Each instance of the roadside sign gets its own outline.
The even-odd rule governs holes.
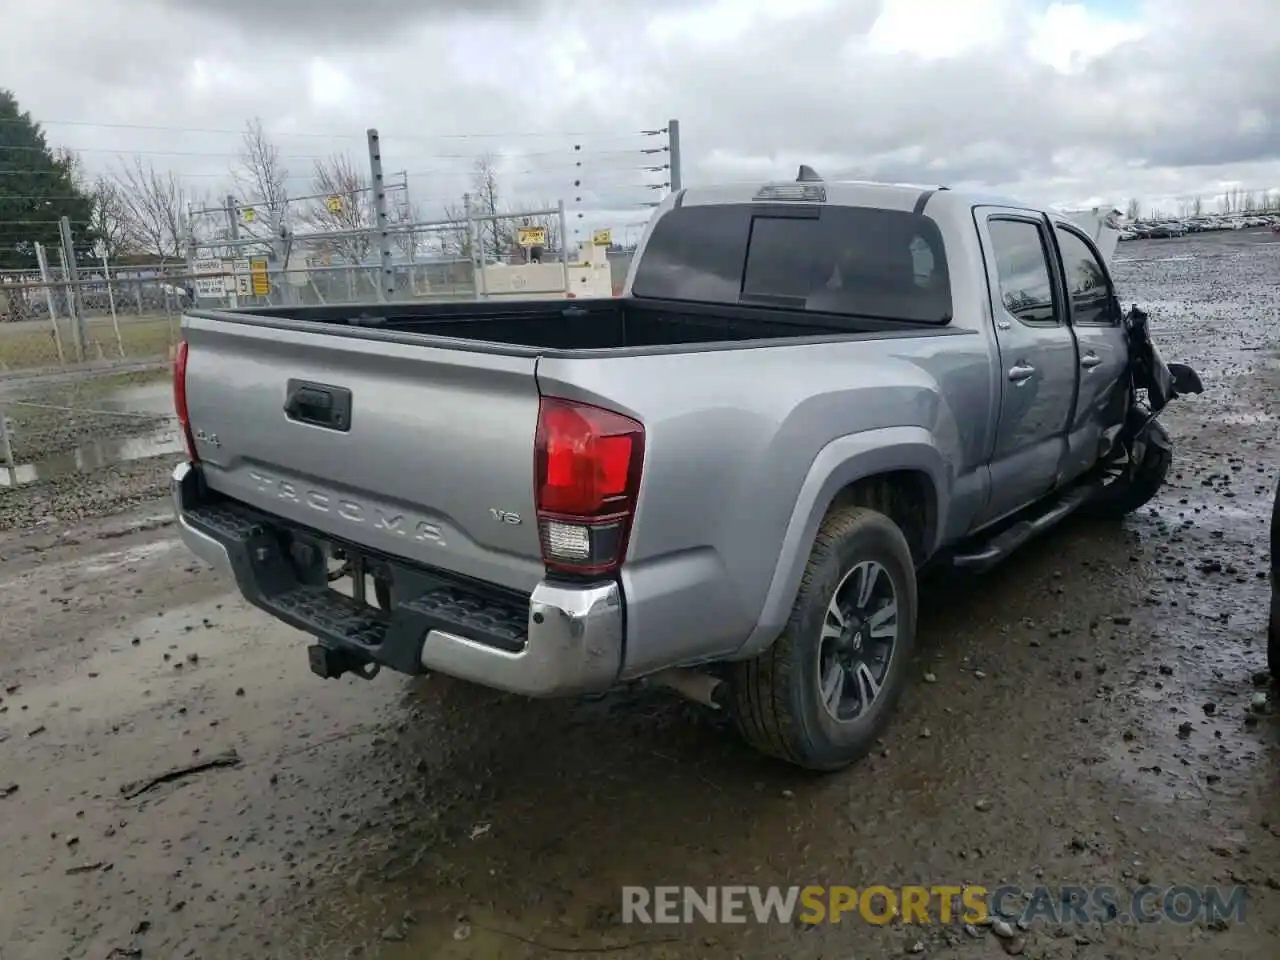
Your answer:
[[[256,219],[256,210],[252,207],[245,207],[242,212],[243,218],[246,223],[253,223]]]
[[[265,296],[270,294],[270,282],[268,274],[268,260],[264,258],[255,258],[250,261],[250,270],[252,294],[256,296]]]
[[[537,226],[522,226],[517,228],[517,245],[524,247],[547,246],[547,231],[545,227]]]
[[[592,237],[592,241],[593,245],[602,246],[612,246],[612,233],[611,229],[594,230]]]
[[[222,275],[224,268],[222,260],[217,258],[203,258],[196,260],[194,264],[195,282],[195,291],[197,298],[220,298],[226,295],[226,284]]]
[[[234,275],[234,294],[238,297],[247,297],[252,295],[252,289],[250,273],[250,261],[246,259],[236,259],[231,262],[231,271]]]
[[[330,214],[340,214],[343,209],[343,204],[341,196],[328,196],[325,201],[326,208]]]

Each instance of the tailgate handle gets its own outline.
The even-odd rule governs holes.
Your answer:
[[[284,407],[284,414],[293,421],[348,433],[350,428],[352,395],[350,389],[292,379],[287,382],[287,398]]]

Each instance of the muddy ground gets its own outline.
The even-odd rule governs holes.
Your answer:
[[[176,544],[162,501],[87,520],[86,495],[106,511],[153,495],[166,464],[146,462],[53,493],[56,483],[0,493],[0,706],[0,956],[7,960],[201,957],[525,958],[560,955],[660,958],[1000,957],[1009,949],[1031,958],[1256,958],[1280,956],[1280,716],[1253,706],[1265,687],[1266,524],[1277,473],[1275,330],[1280,310],[1280,247],[1263,234],[1123,244],[1117,269],[1125,299],[1149,304],[1166,357],[1190,359],[1204,371],[1208,391],[1166,415],[1177,444],[1176,477],[1154,505],[1120,526],[1070,523],[987,577],[933,581],[924,588],[920,662],[881,752],[848,772],[816,779],[754,756],[714,716],[661,692],[634,688],[596,701],[529,702],[438,678],[319,681],[306,670],[303,636],[251,610]],[[985,930],[897,925],[636,927],[618,924],[622,884],[918,884],[1246,885],[1244,924],[1034,925],[1008,944]],[[121,787],[233,750],[239,761],[126,796]]]

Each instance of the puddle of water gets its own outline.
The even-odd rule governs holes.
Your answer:
[[[38,462],[21,464],[11,469],[0,468],[0,487],[14,487],[61,475],[94,470],[112,464],[180,452],[182,448],[180,437],[172,428],[167,427],[139,437],[96,440]]]
[[[104,410],[135,414],[152,414],[160,416],[172,416],[174,412],[173,386],[167,379],[120,388],[98,402],[97,406]]]

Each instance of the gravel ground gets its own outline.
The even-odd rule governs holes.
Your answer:
[[[306,670],[303,636],[249,609],[176,543],[162,502],[93,520],[88,497],[109,508],[159,492],[162,470],[135,464],[140,473],[55,491],[0,496],[0,638],[9,654],[0,670],[0,857],[11,866],[0,888],[0,955],[9,960],[67,957],[529,958],[563,954],[657,958],[994,958],[1255,958],[1280,956],[1280,718],[1263,706],[1268,513],[1276,472],[1274,324],[1280,307],[1280,249],[1266,235],[1125,243],[1116,268],[1125,298],[1149,305],[1164,354],[1204,370],[1207,394],[1178,403],[1165,417],[1177,445],[1176,475],[1156,503],[1121,526],[1069,523],[985,578],[945,578],[925,586],[918,669],[880,752],[850,771],[819,779],[761,759],[733,739],[714,714],[641,687],[594,700],[530,702],[439,678],[318,681]],[[1244,885],[1249,890],[1245,923],[1034,925],[1006,940],[985,929],[891,925],[627,927],[618,923],[621,884],[919,884]],[[175,779],[131,797],[121,787],[234,749],[239,763]]]

